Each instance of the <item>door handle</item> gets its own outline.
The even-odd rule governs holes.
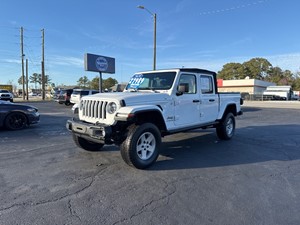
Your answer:
[[[214,99],[209,99],[209,102],[214,102],[216,100]]]
[[[199,100],[193,100],[193,103],[197,103],[201,101]]]

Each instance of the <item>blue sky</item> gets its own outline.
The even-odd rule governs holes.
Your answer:
[[[256,57],[262,57],[268,59],[272,65],[291,70],[293,72],[300,71],[300,35],[299,22],[300,0],[163,0],[72,0],[1,0],[0,15],[0,84],[6,84],[10,82],[17,85],[17,80],[21,76],[20,27],[24,27],[24,54],[29,63],[29,77],[33,72],[41,73],[41,29],[45,29],[45,63],[46,73],[56,85],[69,85],[76,84],[78,79],[83,76],[93,79],[98,73],[84,71],[84,54],[89,53],[116,58],[116,74],[103,74],[103,78],[112,77],[121,82],[127,82],[134,72],[152,69],[153,57],[153,19],[147,11],[136,7],[142,5],[152,12],[157,14],[157,69],[181,67],[195,67],[217,71],[221,70],[223,65],[230,62],[244,62]]]

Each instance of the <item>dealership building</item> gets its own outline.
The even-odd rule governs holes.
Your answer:
[[[221,92],[234,92],[247,93],[251,95],[256,94],[261,94],[265,91],[268,86],[272,86],[276,85],[275,83],[254,79],[249,79],[245,78],[247,79],[233,80],[227,80],[219,79],[217,80],[218,86],[218,90]]]

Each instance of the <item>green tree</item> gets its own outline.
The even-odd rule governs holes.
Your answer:
[[[90,88],[95,90],[99,90],[99,76],[94,78],[90,81]]]
[[[255,58],[243,63],[243,67],[244,66],[246,71],[246,75],[253,79],[257,79],[264,80],[267,76],[270,71],[272,67],[272,65],[267,59],[261,58]]]
[[[108,89],[112,87],[113,86],[119,82],[115,79],[110,77],[108,78],[103,80],[102,84],[103,88],[104,89]]]
[[[243,79],[246,77],[248,77],[252,79],[257,79],[264,80],[269,74],[272,68],[272,64],[266,59],[262,58],[253,58],[248,61],[244,62],[243,64],[231,62],[224,65],[221,71],[218,72],[218,76],[219,78],[228,79]]]
[[[106,79],[102,79],[102,88],[104,89],[108,89],[115,85],[116,84],[118,84],[118,81],[115,79],[110,77]],[[90,88],[93,89],[98,90],[99,88],[99,77],[96,77],[92,79],[90,83]]]
[[[21,75],[18,80],[18,84],[21,85],[23,84],[23,80]]]
[[[293,83],[293,89],[299,91],[300,91],[300,72],[299,71],[295,74],[294,78],[295,76],[295,79]]]
[[[280,79],[280,81],[276,84],[281,85],[291,85],[292,87],[294,79],[293,73],[289,70],[284,70],[286,71],[283,71],[282,75],[282,79]]]
[[[229,80],[236,79],[244,79],[245,77],[245,71],[243,65],[239,63],[228,63],[224,65],[221,71],[218,72],[218,78]]]
[[[296,76],[289,70],[282,71],[282,69],[278,67],[273,67],[270,71],[270,72],[266,78],[267,81],[275,83],[278,85],[288,85],[295,86]]]
[[[39,83],[40,85],[39,74],[37,73],[33,73],[29,78],[30,83],[34,83],[35,85],[35,89],[37,89],[37,83]]]
[[[81,76],[77,82],[77,85],[82,88],[88,88],[89,86],[90,81],[89,80],[86,76],[83,76],[82,78]]]
[[[50,75],[45,75],[44,80],[45,78],[45,85],[49,86],[47,85],[51,84],[51,80],[49,76]]]
[[[21,75],[18,80],[18,84],[21,85],[23,84],[23,80]],[[24,75],[24,84],[26,84],[26,78]]]
[[[269,73],[266,77],[266,81],[272,82],[277,84],[282,78],[282,73],[283,75],[282,69],[279,67],[275,67],[271,68],[271,69]]]
[[[275,83],[277,85],[288,85],[292,86],[293,90],[300,90],[300,71],[293,74],[289,69],[284,71],[279,67],[273,67],[271,63],[267,59],[261,58],[253,58],[248,61],[244,62],[243,64],[231,62],[224,65],[223,66],[222,70],[218,72],[218,78],[229,80],[236,79],[243,79],[248,76],[249,78],[263,80]]]

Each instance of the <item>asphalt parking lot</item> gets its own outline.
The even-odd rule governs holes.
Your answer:
[[[252,102],[246,102],[243,108],[244,114],[237,118],[236,136],[231,141],[219,141],[214,130],[196,130],[163,138],[162,150],[158,160],[154,166],[146,170],[139,170],[129,167],[124,163],[116,146],[106,146],[105,150],[97,152],[85,152],[76,147],[72,140],[71,135],[65,128],[65,121],[72,116],[71,108],[54,102],[31,102],[30,104],[38,107],[41,115],[41,123],[20,131],[12,131],[0,130],[0,225],[17,224],[36,225],[45,224],[140,224],[170,225],[179,224],[191,225],[198,224],[223,224],[238,225],[245,224],[296,225],[300,224],[300,104]]]

